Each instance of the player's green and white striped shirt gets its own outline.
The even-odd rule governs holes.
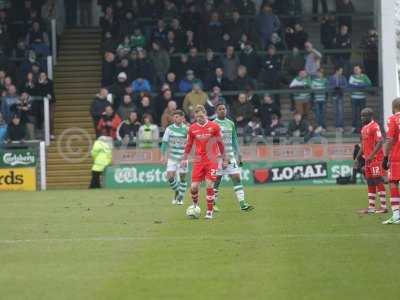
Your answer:
[[[226,155],[230,158],[236,158],[237,155],[239,155],[239,147],[237,133],[236,128],[234,122],[227,118],[223,119],[216,118],[214,121],[215,122],[220,126]]]
[[[168,158],[175,161],[181,161],[184,153],[185,146],[187,142],[188,127],[184,123],[180,126],[173,124],[168,126],[165,131],[163,136],[161,148],[161,152],[166,155],[167,149],[169,149]]]

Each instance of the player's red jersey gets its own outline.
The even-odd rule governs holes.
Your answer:
[[[399,139],[400,129],[400,112],[389,117],[388,122],[388,127],[387,138],[391,139],[393,143],[389,159],[390,160],[389,179],[392,180],[400,180],[400,143]]]
[[[373,151],[376,145],[377,144],[382,141],[382,135],[379,124],[373,120],[371,122],[364,126],[363,127],[361,131],[362,145],[363,154],[364,158],[367,158]],[[383,149],[379,150],[375,156],[374,160],[378,161],[382,161],[383,159]]]
[[[373,120],[365,126],[364,125],[361,131],[362,146],[363,156],[365,159],[368,158],[373,151],[377,143],[382,142],[382,135],[379,124]],[[383,151],[381,148],[377,153],[372,161],[365,163],[365,176],[367,180],[370,179],[382,178],[384,176],[384,172],[382,164],[383,158]]]
[[[193,144],[195,145],[195,161],[200,162],[217,161],[218,157],[224,152],[224,148],[221,137],[221,130],[218,124],[214,122],[210,121],[206,121],[206,123],[202,125],[198,124],[197,122],[192,124],[189,128],[188,135],[188,140],[187,144],[185,148],[185,155],[189,154],[192,148]]]

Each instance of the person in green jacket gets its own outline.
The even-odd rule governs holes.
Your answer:
[[[92,176],[89,188],[93,189],[96,188],[101,188],[100,177],[104,171],[107,166],[111,164],[112,160],[113,140],[110,136],[105,135],[101,135],[95,142],[92,148],[91,153],[93,160],[92,172]]]

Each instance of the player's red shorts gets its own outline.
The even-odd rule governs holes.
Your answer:
[[[395,162],[391,161],[390,162],[390,166],[388,171],[388,175],[389,181],[400,181],[400,162],[398,161]]]
[[[204,162],[203,161],[201,162],[197,162],[193,163],[192,178],[192,182],[201,182],[205,180],[206,179],[207,180],[216,181],[216,174],[218,167],[218,162],[212,162],[208,161]]]
[[[365,175],[366,179],[372,179],[379,178],[384,176],[384,170],[382,165],[382,161],[373,161],[365,165]]]

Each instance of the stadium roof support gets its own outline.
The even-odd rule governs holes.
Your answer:
[[[380,72],[381,76],[380,77],[383,95],[383,117],[385,121],[392,113],[392,108],[391,106],[392,100],[399,96],[399,74],[398,76],[399,67],[397,59],[397,44],[396,31],[397,27],[396,20],[396,13],[395,15],[396,8],[399,4],[399,0],[376,0],[378,8],[378,22],[380,38]]]

